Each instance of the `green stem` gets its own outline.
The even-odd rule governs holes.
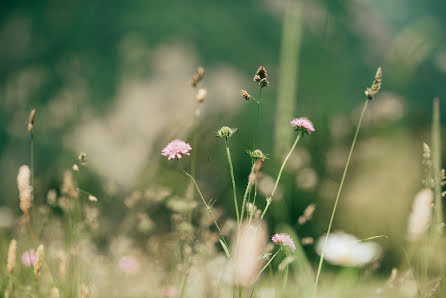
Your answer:
[[[30,133],[30,154],[31,172],[31,183],[33,194],[34,194],[34,157],[34,135],[32,131]]]
[[[289,266],[287,265],[285,269],[284,276],[284,278],[282,286],[281,296],[284,297],[285,297],[285,296],[287,285],[288,278]]]
[[[259,119],[260,101],[262,89],[262,87],[260,87],[258,100],[256,100],[257,104],[256,122],[255,126],[254,135],[253,149],[251,150],[255,150],[256,144],[256,140],[258,124]]]
[[[208,204],[204,198],[198,185],[194,177],[186,171],[184,169],[181,165],[179,161],[179,159],[177,159],[177,162],[180,169],[183,173],[184,174],[190,178],[194,184],[195,187],[208,212],[212,219],[217,229],[222,240],[228,249],[229,249],[229,247],[214,216],[212,212],[211,208]]]
[[[369,100],[367,99],[363,107],[361,114],[354,137],[350,150],[344,170],[338,191],[336,197],[335,202],[331,216],[328,228],[325,239],[324,247],[321,253],[317,271],[315,283],[313,291],[313,298],[316,296],[317,288],[320,275],[325,254],[326,245],[331,229],[333,221],[336,211],[339,199],[348,169],[357,138],[365,112],[367,108]]]
[[[239,298],[242,298],[243,290],[243,288],[241,287],[239,287]]]
[[[231,178],[232,182],[233,193],[235,209],[236,210],[237,222],[238,226],[240,223],[240,221],[238,208],[238,204],[236,192],[236,186],[235,182],[233,166],[228,142],[228,138],[225,138],[225,142],[227,157],[230,169]]]
[[[261,216],[261,219],[263,219],[264,215],[265,215],[267,210],[268,210],[269,206],[277,188],[284,168],[290,156],[294,150],[301,137],[303,133],[304,132],[300,132],[297,136],[295,141],[291,148],[291,149],[285,158],[282,164],[277,177],[273,190],[270,196],[267,200],[267,204]]]
[[[434,229],[436,233],[442,233],[441,223],[443,222],[442,202],[441,189],[441,144],[440,121],[440,112],[439,99],[435,98],[433,102],[433,115],[432,138],[432,155],[433,167],[434,189],[435,198],[434,209],[434,216],[433,221],[434,225]]]
[[[271,258],[265,265],[258,274],[254,281],[254,285],[252,289],[250,297],[252,297],[255,288],[255,284],[258,279],[266,268],[267,268],[277,255],[282,249],[283,248],[281,248],[276,251],[276,252]]]
[[[242,203],[242,207],[240,219],[240,223],[243,221],[244,214],[245,210],[246,200],[249,192],[252,186],[249,180],[249,175],[248,177],[248,181],[247,185],[243,199]],[[251,169],[250,174],[253,172],[254,168],[254,164],[253,164]],[[239,225],[240,228],[240,224]]]
[[[254,196],[253,200],[251,213],[250,216],[249,223],[251,223],[253,215],[255,210],[255,206],[257,193],[257,182],[256,180],[254,187]]]

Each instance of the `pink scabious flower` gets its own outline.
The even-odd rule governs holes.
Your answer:
[[[182,140],[176,139],[167,144],[167,145],[162,151],[162,155],[167,156],[169,161],[170,160],[174,158],[180,158],[183,156],[180,154],[189,155],[190,155],[189,151],[193,148],[187,143]]]
[[[309,135],[310,133],[315,131],[315,129],[312,122],[307,118],[305,117],[299,117],[301,118],[296,118],[291,121],[290,120],[290,124],[298,130],[306,131]]]
[[[29,250],[24,252],[21,257],[22,264],[27,267],[30,267],[32,264],[33,266],[36,264],[37,260],[37,256],[33,248]]]
[[[124,256],[120,259],[119,264],[119,266],[122,271],[129,274],[136,273],[139,271],[139,262],[134,258],[130,256]]]
[[[284,233],[279,233],[281,234],[276,233],[273,237],[272,235],[272,240],[274,243],[282,245],[288,247],[294,252],[296,248],[296,247],[293,240],[292,239],[288,234]]]

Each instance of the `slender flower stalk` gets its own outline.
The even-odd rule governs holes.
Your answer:
[[[233,166],[231,156],[229,147],[228,140],[229,139],[225,138],[225,143],[227,156],[228,162],[230,169],[231,178],[232,182],[233,193],[235,209],[236,211],[237,223],[239,226],[240,222],[240,217],[238,208],[238,204],[236,190],[236,186],[235,182]]]
[[[246,202],[248,195],[252,187],[252,184],[248,178],[247,188],[246,186],[246,188],[243,199],[242,204],[241,214],[240,216],[241,222],[243,219],[245,210]],[[255,165],[255,163],[253,163],[250,173],[250,176],[253,173]],[[239,226],[240,228],[240,223]]]
[[[299,132],[295,140],[295,141],[292,146],[291,149],[285,158],[282,164],[277,177],[273,190],[271,194],[267,199],[267,203],[263,212],[262,211],[261,220],[264,217],[271,203],[273,197],[275,193],[282,174],[284,168],[288,160],[295,148],[301,137],[303,133],[302,131],[300,134]]]
[[[336,197],[333,209],[329,223],[326,235],[326,240],[324,246],[327,242],[328,237],[329,237],[333,221],[336,211],[342,189],[344,182],[348,169],[353,151],[356,143],[357,138],[365,112],[367,108],[369,100],[366,100],[364,104],[354,137],[349,153],[340,184]],[[313,293],[313,297],[317,296],[316,295],[317,287],[320,275],[325,254],[325,246],[322,250],[318,266],[314,288]]]
[[[255,280],[254,285],[251,291],[250,298],[252,298],[254,291],[256,282],[263,272],[271,263],[278,254],[282,249],[283,248],[279,248],[270,259],[264,266],[260,271],[257,276]]]
[[[197,191],[206,208],[214,223],[224,244],[225,244],[227,249],[229,249],[229,247],[214,216],[211,206],[207,203],[203,196],[199,187],[194,177],[186,171],[184,169],[181,165],[178,158],[177,159],[178,166],[182,173],[189,177],[194,184],[195,188]]]
[[[382,71],[380,66],[376,73],[373,83],[371,87],[366,89],[365,94],[367,98],[364,104],[358,123],[351,147],[349,153],[342,177],[336,197],[333,209],[329,223],[325,239],[324,246],[322,250],[318,266],[312,297],[314,298],[316,295],[318,283],[324,259],[326,246],[330,233],[333,221],[336,211],[342,189],[348,169],[353,151],[355,146],[364,115],[368,105],[369,100],[372,100],[379,91],[381,87],[382,81]]]

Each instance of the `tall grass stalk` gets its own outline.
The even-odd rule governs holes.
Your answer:
[[[320,257],[313,293],[313,297],[316,297],[317,288],[320,275],[325,254],[326,244],[331,230],[334,217],[336,212],[339,199],[342,190],[346,175],[348,170],[352,155],[356,142],[366,109],[368,105],[369,99],[366,99],[361,114],[356,130],[346,163],[340,184],[336,197],[333,209],[328,227],[326,235],[325,240],[324,246]]]
[[[277,99],[276,104],[274,132],[274,153],[278,156],[283,156],[287,151],[293,138],[292,131],[288,129],[288,119],[292,119],[296,104],[296,97],[298,88],[299,66],[299,60],[301,45],[302,27],[301,6],[300,1],[289,1],[283,21],[280,55],[279,74]]]
[[[292,146],[290,151],[289,151],[282,164],[277,177],[273,190],[270,196],[267,200],[267,204],[265,207],[264,211],[262,213],[261,218],[262,220],[267,211],[278,186],[283,170],[290,156],[294,150],[301,137],[303,133],[299,132]]]
[[[435,98],[433,101],[433,114],[432,137],[432,159],[433,165],[434,191],[435,198],[433,220],[434,228],[435,232],[441,234],[442,230],[441,224],[443,221],[442,200],[441,191],[441,179],[440,175],[441,171],[441,140],[440,117],[440,105],[439,98]]]

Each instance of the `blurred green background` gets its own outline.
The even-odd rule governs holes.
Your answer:
[[[16,177],[19,166],[29,163],[29,137],[26,130],[29,112],[33,108],[37,109],[35,136],[36,201],[43,202],[49,188],[59,188],[64,170],[70,169],[80,151],[88,153],[88,169],[80,177],[80,185],[98,195],[102,212],[116,227],[123,216],[123,200],[134,190],[143,190],[155,184],[173,188],[176,195],[183,195],[188,180],[179,174],[174,162],[168,162],[160,156],[161,149],[173,138],[183,138],[190,142],[195,128],[199,140],[192,152],[197,158],[196,176],[207,198],[213,198],[225,211],[225,218],[233,215],[232,193],[223,142],[213,136],[223,124],[239,129],[230,140],[239,196],[243,193],[250,165],[246,149],[251,149],[256,107],[239,96],[240,89],[246,89],[254,95],[259,91],[251,78],[260,64],[268,69],[270,87],[263,89],[257,146],[272,156],[265,163],[265,185],[269,176],[275,177],[282,161],[281,148],[288,148],[294,135],[287,125],[291,117],[308,116],[314,123],[317,131],[300,142],[281,182],[281,198],[273,203],[267,219],[271,232],[280,223],[289,223],[301,237],[321,235],[326,228],[364,95],[364,89],[371,85],[377,66],[383,66],[383,91],[370,104],[335,222],[335,227],[355,234],[361,238],[385,234],[391,238],[380,243],[389,249],[387,266],[397,263],[391,252],[403,240],[413,195],[422,185],[422,142],[430,143],[432,98],[446,96],[446,2],[439,0],[410,2],[401,0],[302,1],[297,4],[278,0],[238,1],[57,1],[3,1],[0,20],[0,206],[19,215]],[[209,90],[205,103],[198,105],[189,80],[199,65],[207,69],[202,85]],[[316,203],[316,212],[311,223],[299,226],[297,219],[309,203]],[[199,120],[194,122],[195,109],[201,110]],[[265,203],[263,194],[258,200],[261,208]],[[285,113],[276,113],[280,102]],[[284,137],[276,137],[284,128]]]

